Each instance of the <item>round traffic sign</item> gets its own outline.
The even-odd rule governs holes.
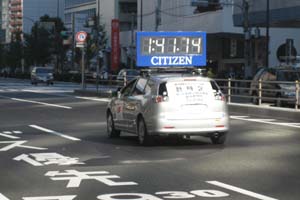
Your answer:
[[[87,33],[83,31],[78,32],[76,33],[76,37],[75,38],[77,42],[85,42],[85,41],[87,37]]]

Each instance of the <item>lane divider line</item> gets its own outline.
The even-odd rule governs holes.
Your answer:
[[[100,98],[86,97],[82,97],[76,96],[74,97],[78,99],[89,100],[93,101],[106,102],[110,102],[110,99],[108,98]]]
[[[29,125],[29,127],[40,130],[44,132],[46,132],[57,136],[62,137],[66,139],[68,139],[74,141],[80,141],[82,140],[71,136],[66,135],[52,130],[45,128],[35,125]]]
[[[261,119],[243,118],[232,116],[229,117],[232,119],[240,120],[245,121],[247,121],[261,123],[274,125],[283,126],[296,128],[300,128],[300,126],[295,125],[295,123],[289,123],[275,122],[271,122],[270,119]]]
[[[15,98],[11,98],[11,100],[19,101],[21,102],[25,102],[37,104],[44,105],[48,106],[61,108],[68,109],[72,109],[71,107],[58,105],[54,104],[52,104],[41,102],[28,100]]]
[[[230,185],[220,182],[216,181],[215,181],[206,181],[207,183],[223,188],[239,193],[247,196],[253,197],[257,199],[264,200],[279,200],[277,199],[276,199],[263,195],[256,193],[243,189]]]

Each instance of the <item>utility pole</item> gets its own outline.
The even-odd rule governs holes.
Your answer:
[[[134,65],[133,58],[134,52],[133,54],[134,48],[134,23],[135,15],[133,12],[131,15],[131,38],[130,53],[130,62],[131,60],[130,64],[130,68],[133,68],[133,63]]]
[[[71,54],[71,68],[75,69],[74,68],[74,66],[75,60],[74,62],[75,58],[75,14],[73,11],[72,16],[72,42],[71,49],[72,47],[71,51],[72,49]]]
[[[161,9],[161,0],[157,0],[157,4],[155,12],[155,31],[158,31],[158,26],[160,25],[161,21],[160,11]]]
[[[140,29],[142,32],[143,28],[143,0],[140,0]]]
[[[99,53],[100,49],[100,41],[101,43],[99,36],[100,38],[99,34],[100,18],[100,0],[97,0],[97,10],[96,8],[97,12],[95,21],[96,39],[95,37],[96,47],[96,55],[97,61],[96,72],[97,76],[96,74],[96,79],[97,93],[99,89],[99,80],[100,64],[101,64],[100,59]]]
[[[250,57],[251,53],[251,48],[250,50],[251,44],[251,34],[249,26],[249,3],[247,0],[243,0],[243,11],[244,23],[243,21],[244,35],[245,38],[244,43],[244,49],[245,67],[245,75],[247,76],[252,75],[252,72],[250,64],[251,63],[250,59],[253,59]]]
[[[269,0],[267,0],[266,13],[266,66],[268,69],[269,65],[269,34],[270,18],[270,7]]]

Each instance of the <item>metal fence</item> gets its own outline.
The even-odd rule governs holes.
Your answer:
[[[293,107],[295,109],[299,109],[300,102],[299,97],[300,90],[299,81],[290,82],[276,81],[267,81],[259,80],[255,81],[251,80],[244,80],[232,79],[215,79],[222,91],[226,96],[228,103],[234,102],[235,103],[250,103],[259,106],[266,102],[268,103],[272,103],[276,106],[282,107],[283,106]],[[116,75],[109,75],[106,79],[100,78],[96,79],[88,80],[96,84],[98,89],[98,85],[105,85],[112,88],[114,90],[125,85],[136,76],[127,76],[125,75],[121,77]],[[286,88],[280,88],[279,85],[284,85]]]
[[[273,103],[277,106],[291,106],[298,110],[299,107],[299,91],[300,93],[299,81],[294,81],[289,82],[285,81],[266,81],[260,80],[256,81],[250,80],[225,79],[215,79],[218,83],[222,91],[226,95],[228,103],[229,102],[252,103],[259,106],[264,102],[269,102]],[[281,84],[285,87],[280,87]]]

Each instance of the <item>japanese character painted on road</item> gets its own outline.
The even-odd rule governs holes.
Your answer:
[[[45,174],[45,176],[48,176],[52,178],[50,179],[55,181],[60,180],[68,180],[67,188],[70,188],[79,187],[82,180],[96,180],[105,184],[109,186],[116,186],[135,185],[139,185],[135,182],[116,182],[110,179],[120,178],[119,176],[115,175],[109,175],[109,172],[105,171],[100,171],[84,172],[80,172],[76,170],[65,170],[65,172],[54,171],[50,171]]]
[[[14,158],[14,160],[19,161],[24,161],[34,166],[43,166],[52,164],[63,165],[67,165],[86,164],[82,162],[79,162],[79,158],[73,158],[61,155],[62,154],[54,153],[32,153],[30,154],[22,154]]]
[[[53,196],[37,197],[23,197],[23,200],[74,200],[76,197],[76,195],[69,195],[65,196]]]
[[[2,131],[4,132],[0,132],[0,136],[5,137],[11,139],[21,139],[18,137],[11,134],[22,134],[22,132],[20,131]]]
[[[0,144],[11,144],[2,148],[0,148],[0,152],[3,151],[8,151],[16,147],[23,148],[31,149],[40,150],[45,150],[48,148],[33,147],[34,146],[21,145],[23,144],[27,142],[28,141],[1,141]]]
[[[7,197],[0,193],[0,200],[9,200]]]

